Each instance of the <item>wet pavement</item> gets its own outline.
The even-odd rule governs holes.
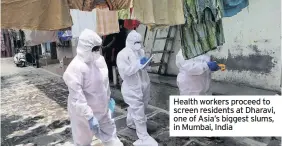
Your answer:
[[[20,68],[15,67],[11,59],[1,59],[1,141],[1,145],[11,146],[20,145],[36,145],[40,146],[55,145],[73,145],[71,137],[70,124],[67,113],[67,102],[68,90],[61,77],[41,69],[37,69],[32,67]],[[210,140],[207,138],[196,137],[176,138],[169,138],[169,116],[167,111],[151,106],[145,111],[148,118],[148,133],[155,138],[159,143],[159,145],[168,146],[201,146],[206,145],[213,146],[218,145],[229,146],[268,145],[281,145],[281,138],[253,138],[249,137],[239,138],[229,137],[221,138],[221,140]],[[127,104],[120,100],[116,100],[117,105],[114,116],[117,125],[118,135],[124,144],[128,146],[132,146],[132,144],[137,138],[135,131],[126,127],[126,114]],[[92,145],[101,145],[97,139],[93,138],[93,142]]]

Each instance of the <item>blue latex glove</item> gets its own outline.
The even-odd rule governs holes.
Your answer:
[[[140,59],[140,64],[144,65],[148,60],[148,58],[144,57]]]
[[[220,68],[217,64],[216,62],[212,61],[211,61],[207,63],[210,70],[212,71],[216,71],[220,69]]]
[[[99,124],[97,119],[94,117],[93,117],[88,121],[89,123],[90,129],[95,133],[93,134],[97,134],[98,133],[100,128],[99,129]]]
[[[112,97],[111,99],[110,97],[109,108],[113,114],[115,107],[115,101]]]

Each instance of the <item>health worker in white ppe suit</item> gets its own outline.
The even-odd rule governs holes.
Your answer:
[[[122,94],[125,102],[129,105],[126,122],[128,127],[132,129],[136,129],[136,132],[139,139],[132,144],[135,146],[159,146],[155,139],[150,136],[147,131],[147,127],[146,123],[147,119],[145,114],[145,110],[148,105],[150,98],[150,80],[146,68],[142,69],[142,65],[146,63],[148,60],[145,56],[144,50],[142,48],[142,36],[134,30],[128,34],[126,41],[126,47],[118,53],[117,58],[117,64],[119,73],[123,81],[121,89]]]
[[[207,95],[207,93],[210,87],[211,79],[211,73],[212,71],[216,71],[220,69],[216,62],[212,61],[211,60],[210,56],[206,55],[201,55],[191,59],[187,60],[185,60],[182,53],[182,49],[180,49],[180,50],[176,56],[176,65],[179,69],[179,73],[177,77],[177,83],[180,93],[180,95]]]
[[[68,67],[63,76],[64,81],[68,87],[69,92],[68,103],[68,111],[70,118],[73,138],[75,145],[83,146],[87,146],[91,144],[94,135],[101,140],[104,146],[124,146],[118,138],[116,132],[116,126],[114,120],[110,118],[110,113],[108,105],[110,100],[110,94],[108,74],[107,67],[104,58],[100,54],[99,50],[102,43],[102,39],[94,32],[86,28],[81,34],[79,38],[77,49],[77,54]]]

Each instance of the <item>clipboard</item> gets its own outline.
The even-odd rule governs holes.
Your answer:
[[[142,69],[143,69],[150,63],[154,56],[154,53],[148,60],[141,68]]]

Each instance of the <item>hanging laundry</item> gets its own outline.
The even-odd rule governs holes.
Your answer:
[[[133,0],[131,0],[130,8],[119,10],[118,11],[118,15],[119,19],[124,20],[128,19],[132,19],[135,20],[136,18],[134,16],[134,11],[132,10],[133,8]]]
[[[57,32],[55,31],[35,31],[27,30],[23,30],[25,34],[25,46],[32,46],[39,45],[43,43],[50,42],[56,42],[57,40]]]
[[[107,1],[105,0],[94,0],[94,4],[96,8],[97,5],[102,5],[107,4]]]
[[[95,5],[95,0],[68,0],[68,4],[70,9],[77,9],[83,11],[92,11],[94,9]]]
[[[96,11],[96,16],[97,28],[96,30],[97,34],[102,35],[102,36],[105,35],[116,33],[117,33],[121,30],[119,30],[118,16],[118,12],[116,11],[110,11],[109,8],[97,8]]]
[[[12,42],[11,44],[10,36],[11,37],[9,32],[8,29],[1,29],[1,57],[12,57],[13,53],[13,48],[11,46]]]
[[[106,0],[109,6],[110,10],[116,10],[129,9],[132,4],[132,0]]]
[[[223,9],[222,5],[221,0],[213,0],[212,2],[209,0],[184,0],[184,14],[186,22],[184,25],[181,25],[181,35],[182,51],[185,59],[190,59],[205,53],[212,50],[217,49],[217,47],[223,45],[225,42],[223,29],[222,22],[222,9]]]
[[[137,20],[128,19],[124,20],[124,28],[131,30],[135,30],[140,24],[141,23]],[[130,8],[130,19],[132,17],[133,9],[135,8]]]
[[[239,13],[243,9],[249,5],[249,0],[223,0],[224,12],[224,17],[231,17]]]
[[[135,20],[124,20],[124,27],[129,30],[134,30],[140,25],[139,21]]]
[[[68,5],[67,0],[2,0],[1,3],[1,17],[2,21],[1,24],[1,28],[13,29],[17,28],[19,29],[42,30],[48,31],[51,30],[57,30],[70,27],[72,26],[72,20],[70,14]]]
[[[184,24],[185,22],[184,17],[182,0],[135,0],[133,1],[134,9],[134,15],[138,21],[139,20],[142,24],[149,25],[177,25]]]
[[[6,46],[4,36],[4,34],[1,28],[1,57],[6,57]]]
[[[86,28],[91,30],[96,31],[96,11],[95,9],[91,12],[76,10],[70,10],[70,11],[72,18],[73,22],[72,31],[72,36],[73,38],[77,38],[79,37],[81,32]]]
[[[118,19],[126,20],[124,19],[130,19],[130,9],[121,9],[123,10],[119,10],[118,13]]]
[[[83,11],[90,11],[90,12],[98,6],[103,5],[107,5],[107,1],[105,0],[68,0],[68,4],[70,9],[75,9]]]
[[[195,4],[196,8],[196,10],[197,12],[195,13],[199,14],[197,19],[198,21],[202,21],[205,19],[201,17],[205,16],[200,14],[204,14],[205,9],[207,9],[211,11],[213,16],[215,16],[213,17],[217,16],[217,12],[218,8],[217,7],[218,1],[216,0],[197,0]]]

